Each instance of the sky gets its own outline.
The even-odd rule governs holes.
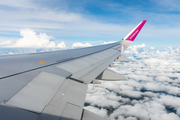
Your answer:
[[[9,54],[16,54],[38,52],[63,49],[73,49],[79,47],[86,47],[110,43],[121,40],[124,37],[138,24],[143,20],[147,20],[147,22],[131,46],[123,52],[123,55],[132,60],[131,62],[116,62],[112,63],[117,66],[109,68],[128,78],[126,81],[119,81],[111,82],[101,81],[101,85],[89,85],[85,102],[85,108],[99,115],[107,120],[171,120],[180,120],[180,50],[180,0],[94,0],[22,0],[5,0],[7,1],[0,0],[0,55]]]
[[[5,1],[1,0],[0,3],[0,47],[26,47],[40,47],[38,48],[47,47],[54,47],[64,49],[70,48],[74,48],[73,43],[77,46],[86,46],[99,45],[105,42],[118,41],[124,37],[138,24],[143,20],[147,20],[147,22],[135,41],[132,45],[139,44],[144,44],[148,47],[167,47],[169,46],[178,47],[180,43],[180,21],[180,1],[178,0],[135,0],[75,0],[52,0],[54,1],[46,0],[7,0]]]

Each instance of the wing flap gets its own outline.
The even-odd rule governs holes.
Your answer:
[[[96,68],[104,62],[102,61],[100,61],[96,63],[91,65],[92,66],[86,67],[88,68],[83,69],[72,75],[73,78],[79,79],[90,72],[91,71]],[[104,59],[104,61],[105,61],[105,60]],[[83,81],[83,80],[82,79],[82,81]]]
[[[81,107],[70,103],[66,103],[66,105],[62,114],[61,120],[73,119],[74,120],[80,120],[82,111],[82,108]]]
[[[85,109],[83,111],[83,115],[81,120],[105,120],[103,118]]]
[[[61,117],[61,120],[68,119],[81,119],[81,117],[83,109],[86,93],[87,89],[87,85],[82,83],[77,82],[69,79],[66,79],[62,86],[60,87],[49,103],[44,109],[38,119],[39,120],[59,120]]]
[[[107,69],[101,73],[96,79],[108,81],[114,81],[127,80],[126,77],[125,77],[121,75],[118,74],[120,73],[117,73],[109,69]]]
[[[0,103],[4,103],[2,102],[6,101],[10,99],[22,89],[30,82],[36,77],[43,71],[44,72],[53,74],[67,78],[67,77],[71,75],[72,74],[66,71],[61,69],[54,66],[50,66],[48,67],[39,69],[25,73],[14,76],[13,76],[6,78],[2,79],[4,80],[0,80],[0,86],[1,84],[0,91],[0,95],[1,95],[0,99]]]
[[[114,61],[117,62],[127,62],[132,61],[130,59],[126,57],[121,55],[122,56],[120,56]]]
[[[118,57],[116,56],[119,56],[119,53],[116,53],[116,54],[112,56],[104,62],[97,67],[92,70],[86,74],[84,75],[80,78],[78,79],[85,81],[87,83],[89,83],[96,78],[99,74],[100,73],[106,69],[109,64],[111,64],[114,59]]]
[[[9,100],[6,103],[6,105],[8,105],[20,108],[38,113],[42,113],[41,112],[46,105],[47,105],[58,89],[61,86],[65,79],[64,77],[58,76],[50,73],[42,72],[37,76],[29,83],[15,95]]]
[[[82,83],[77,82],[54,74],[43,72],[42,72],[36,77],[22,89],[8,101],[4,104],[8,107],[13,107],[33,112],[39,114],[38,120],[59,120],[59,119],[63,120],[72,119],[77,120],[81,119],[84,103],[85,98],[87,89],[87,85]]]

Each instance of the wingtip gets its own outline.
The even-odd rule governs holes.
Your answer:
[[[137,27],[136,25],[136,28],[131,31],[129,35],[128,33],[128,36],[124,39],[130,41],[134,41],[134,40],[139,33],[146,22],[148,20],[143,20],[140,24],[139,23]]]
[[[141,21],[145,23],[148,21],[146,20]]]
[[[130,33],[123,38],[120,42],[122,45],[121,52],[123,52],[135,39],[141,30],[144,25],[147,21],[148,20],[142,20]]]

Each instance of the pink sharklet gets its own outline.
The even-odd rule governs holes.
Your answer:
[[[124,45],[123,45],[123,51],[128,47]]]
[[[142,28],[146,22],[148,20],[143,20],[139,26],[131,33],[131,36],[130,34],[126,40],[130,41],[134,41],[134,40]]]

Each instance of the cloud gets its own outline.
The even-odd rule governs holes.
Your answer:
[[[129,75],[128,77],[134,79],[138,80],[139,81],[143,81],[141,80],[146,81],[153,81],[153,79],[154,78],[143,75],[139,75],[139,74],[136,70],[136,73],[138,73],[138,75]],[[140,71],[140,73],[141,73],[141,72]]]
[[[73,43],[72,48],[83,47],[88,47],[93,46],[89,43],[86,43],[84,44],[80,42],[75,42],[77,43]]]
[[[133,106],[129,105],[125,105],[120,107],[115,111],[113,113],[110,117],[112,119],[119,116],[119,114],[123,115],[124,116],[133,116],[141,120],[147,120],[151,119],[156,120],[167,120],[171,119],[175,120],[179,120],[179,118],[176,114],[172,113],[166,113],[165,111],[165,107],[162,105],[158,103],[154,102],[148,102],[144,103],[138,103]]]
[[[151,0],[155,2],[155,3],[159,3],[158,4],[165,7],[166,9],[164,10],[173,11],[180,11],[179,4],[180,6],[180,1],[178,0],[158,0],[160,1]]]
[[[176,109],[180,108],[180,104],[179,100],[180,102],[180,98],[169,95],[161,95],[160,98],[155,99],[156,101],[171,108],[175,108]]]
[[[112,81],[114,82],[100,81],[103,82],[99,85],[89,85],[88,90],[86,102],[95,107],[107,109],[108,119],[113,120],[118,119],[122,119],[126,120],[131,119],[150,120],[148,119],[159,120],[167,120],[171,119],[175,120],[179,120],[179,113],[180,103],[179,105],[180,97],[180,84],[179,86],[180,80],[180,68],[179,63],[180,47],[171,47],[163,48],[149,47],[145,47],[145,44],[140,45],[135,45],[127,49],[128,52],[124,51],[123,55],[128,57],[133,60],[130,62],[115,63],[116,67],[111,69],[127,77],[129,79],[126,81]]]
[[[145,47],[145,44],[140,44],[142,45],[138,45],[128,46],[131,48],[141,48]]]
[[[166,92],[170,94],[178,95],[179,94],[180,96],[180,88],[175,87],[170,85],[163,84],[158,82],[150,82],[146,83],[143,87],[144,89],[154,91],[162,91]]]
[[[143,50],[145,46],[145,44],[140,44],[142,45],[137,45],[129,46],[128,50],[127,50],[123,52],[127,54],[128,53],[133,53],[137,54],[138,52],[140,50],[138,49]]]
[[[62,48],[64,48],[62,49],[66,48],[66,46],[65,42],[60,42],[62,43],[59,43],[58,42],[57,47]]]
[[[174,44],[178,42],[172,41],[179,38],[179,23],[180,17],[176,14],[168,14],[164,13],[150,12],[138,9],[142,7],[134,7],[123,5],[122,3],[105,1],[102,2],[98,0],[101,10],[107,10],[111,12],[116,13],[111,17],[100,15],[96,16],[96,14],[87,14],[92,12],[87,11],[84,7],[90,3],[95,4],[91,2],[79,2],[75,3],[71,0],[67,2],[65,1],[54,1],[52,2],[48,0],[45,2],[41,0],[38,2],[26,0],[18,0],[15,2],[11,0],[0,2],[1,6],[2,6],[0,12],[1,18],[0,29],[0,33],[4,35],[10,35],[13,37],[18,34],[19,29],[29,28],[30,29],[42,31],[55,37],[88,37],[101,37],[98,39],[107,39],[111,38],[112,42],[125,36],[138,22],[146,17],[150,21],[145,27],[139,37],[141,39],[145,37],[150,39],[153,41],[150,43],[160,43],[164,44],[166,42],[156,40],[157,38],[161,39],[171,40],[170,44]],[[125,18],[126,16],[122,17],[125,19],[118,20],[117,17],[120,11],[124,14],[132,17]],[[179,5],[174,3],[180,3],[173,0],[174,5],[176,5],[179,9]],[[152,8],[154,9],[158,2],[154,3]],[[77,5],[81,5],[79,8],[77,11]],[[163,3],[171,3],[170,1]],[[136,18],[133,20],[128,18]],[[86,3],[86,5],[81,4]]]
[[[112,10],[119,14],[119,7],[122,11],[122,12],[134,17],[132,13],[136,12],[136,16],[139,16],[134,21],[125,19],[118,20],[115,16],[113,17],[102,16],[98,16],[86,13],[93,13],[88,11],[84,8],[82,4],[85,3],[88,5],[91,2],[80,2],[81,7],[77,11],[76,3],[71,4],[73,1],[58,1],[60,2],[54,1],[52,2],[48,0],[45,2],[41,1],[37,2],[25,0],[19,0],[15,2],[10,0],[4,2],[0,2],[3,7],[0,11],[1,18],[0,29],[0,33],[6,36],[17,37],[19,29],[27,28],[46,33],[55,37],[64,37],[69,39],[72,37],[80,37],[86,39],[85,37],[95,37],[100,40],[105,39],[115,41],[122,38],[142,20],[145,16],[149,21],[143,30],[141,35],[137,37],[141,40],[146,37],[152,41],[156,46],[159,42],[163,43],[157,45],[163,45],[167,43],[159,40],[171,40],[170,44],[176,45],[177,41],[172,41],[179,38],[179,32],[178,32],[180,24],[179,23],[180,17],[176,15],[168,14],[156,13],[144,11],[140,11],[136,9],[136,7],[131,8],[127,6],[120,3],[112,2],[104,2],[96,1],[102,3],[99,7],[107,8],[106,10]],[[170,23],[169,21],[174,21]],[[144,41],[149,41],[148,39]],[[106,42],[102,44],[109,43]]]
[[[32,2],[27,1],[29,0],[17,0],[16,2],[12,0],[9,0],[5,1],[0,1],[0,5],[5,5],[11,7],[24,8],[35,8],[33,7],[34,3],[33,5]]]
[[[122,90],[132,90],[130,91],[134,90],[134,87],[127,85],[125,85],[123,84],[118,87]]]
[[[9,40],[5,41],[1,41],[0,43],[0,46],[6,46],[11,44],[12,42]]]
[[[116,41],[110,41],[101,43],[102,44],[108,44],[118,42]]]
[[[45,48],[43,47],[51,48],[55,47],[62,48],[66,48],[66,46],[64,42],[63,42],[56,44],[55,42],[51,41],[53,38],[54,37],[46,35],[46,33],[40,33],[39,35],[35,32],[32,30],[28,29],[24,29],[20,31],[20,34],[23,38],[20,39],[15,42],[11,47],[27,47],[32,48],[30,47],[37,48]]]
[[[176,112],[176,113],[180,118],[180,108],[178,108]]]
[[[122,90],[124,91],[119,91],[119,93],[129,97],[138,98],[140,98],[142,94],[141,92],[137,91],[130,90],[132,91],[128,90]]]

